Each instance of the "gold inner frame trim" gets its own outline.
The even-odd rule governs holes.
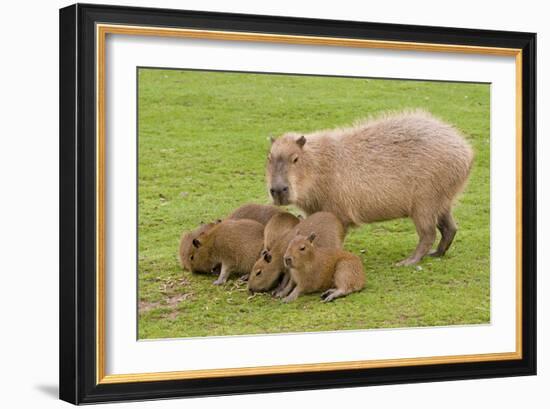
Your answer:
[[[96,175],[96,221],[96,265],[96,383],[101,384],[211,378],[216,377],[244,376],[306,372],[393,367],[510,360],[522,359],[522,156],[522,49],[444,44],[422,43],[311,36],[302,36],[241,32],[138,26],[103,24],[96,24],[96,146],[97,152]],[[105,368],[105,206],[105,44],[107,34],[205,39],[214,40],[258,42],[396,50],[413,51],[459,53],[507,56],[515,56],[516,72],[516,331],[516,350],[512,352],[463,355],[339,362],[216,369],[105,375]]]

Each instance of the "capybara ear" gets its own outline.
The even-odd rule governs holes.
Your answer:
[[[272,145],[274,143],[276,139],[271,135],[270,134],[269,138]]]
[[[264,257],[264,260],[268,263],[270,263],[272,259],[272,257],[270,253],[266,252],[263,257]]]
[[[268,252],[265,248],[263,251],[262,249],[261,256],[264,257]]]
[[[215,224],[218,224],[222,222],[222,220],[221,219],[217,219],[215,222]]]
[[[296,141],[297,144],[301,147],[303,147],[304,146],[306,142],[306,139],[303,134],[302,136],[299,137]]]
[[[308,237],[307,240],[311,242],[311,243],[315,240],[316,236],[316,234],[315,233],[311,233]]]
[[[201,242],[197,239],[195,239],[197,238],[193,239],[192,243],[194,247],[199,248],[201,246]]]

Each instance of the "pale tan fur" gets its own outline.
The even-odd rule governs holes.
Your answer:
[[[193,242],[190,255],[190,263],[193,272],[210,272],[221,266],[220,274],[214,285],[224,284],[231,273],[249,274],[263,247],[263,235],[264,227],[261,223],[248,219],[236,220],[228,219],[217,224],[207,231],[200,234]]]
[[[309,214],[322,210],[334,213],[347,227],[373,222],[411,216],[416,226],[420,241],[415,253],[401,264],[415,264],[430,250],[435,238],[436,225],[443,235],[435,255],[442,255],[449,247],[456,231],[456,226],[451,214],[453,202],[465,185],[473,162],[472,148],[455,128],[424,111],[412,111],[398,114],[392,114],[361,122],[350,128],[326,130],[304,135],[295,133],[287,133],[273,142],[267,162],[267,178],[268,188],[284,186],[288,189],[274,196],[276,204],[294,204]]]
[[[324,302],[329,302],[339,297],[343,297],[353,292],[359,291],[365,287],[365,275],[361,260],[353,254],[340,249],[330,248],[320,248],[315,245],[316,237],[314,233],[308,237],[298,234],[289,244],[284,256],[286,264],[289,268],[292,280],[295,284],[294,289],[282,300],[286,302],[294,301],[299,295],[323,291],[322,298]]]
[[[292,285],[289,281],[290,276],[283,262],[283,257],[290,241],[295,237],[298,232],[302,234],[309,234],[313,232],[318,232],[319,236],[316,246],[331,248],[342,248],[345,232],[343,225],[334,215],[328,212],[317,212],[306,218],[290,229],[281,229],[281,225],[274,226],[266,225],[265,237],[272,236],[269,243],[266,243],[267,247],[260,258],[256,262],[252,268],[248,283],[248,290],[255,292],[270,291],[282,277],[280,276],[285,276],[275,294],[278,295],[288,285]],[[278,232],[279,236],[273,235],[274,231]]]
[[[285,212],[278,207],[270,205],[250,204],[245,204],[233,211],[226,219],[247,219],[254,220],[265,226],[273,216]],[[218,220],[217,222],[202,224],[194,230],[182,234],[179,247],[179,257],[180,265],[186,270],[191,271],[191,267],[189,257],[192,246],[192,241],[198,237],[202,233],[207,231],[217,223],[218,223],[222,220]]]

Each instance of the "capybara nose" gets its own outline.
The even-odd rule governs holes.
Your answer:
[[[273,197],[274,196],[288,193],[288,186],[279,186],[275,187],[275,186],[270,189],[270,192]]]
[[[284,260],[285,265],[290,268],[292,261],[291,257],[285,257]]]

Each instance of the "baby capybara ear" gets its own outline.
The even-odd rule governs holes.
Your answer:
[[[315,239],[316,237],[316,234],[315,233],[311,233],[308,237],[307,240],[310,241],[311,244]]]
[[[303,147],[304,146],[306,142],[306,139],[303,134],[302,136],[299,137],[296,141],[297,144],[301,147]]]
[[[201,242],[197,239],[195,239],[197,238],[193,239],[192,243],[194,247],[199,248],[201,246]]]
[[[266,251],[264,255],[263,256],[264,260],[268,263],[270,263],[272,259],[272,258],[271,254]]]
[[[276,139],[271,135],[269,137],[271,145],[272,144],[274,143]]]

